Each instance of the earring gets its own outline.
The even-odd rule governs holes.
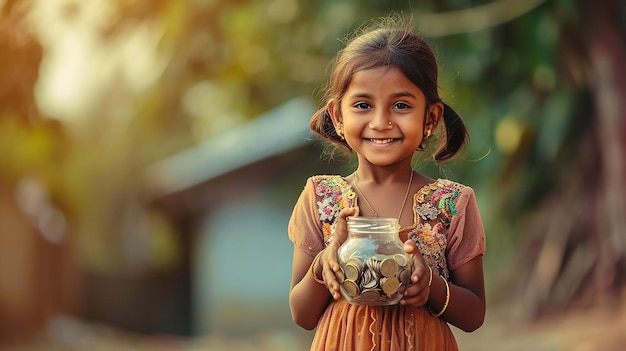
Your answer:
[[[339,123],[336,129],[336,134],[343,140],[345,139],[343,133],[343,131],[341,127],[341,123],[340,125]]]
[[[429,138],[431,135],[431,130],[427,130],[425,138]]]

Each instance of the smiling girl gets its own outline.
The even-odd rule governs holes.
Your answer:
[[[474,331],[482,325],[486,313],[482,259],[485,249],[485,235],[474,193],[470,187],[445,179],[431,179],[413,170],[412,162],[415,152],[424,152],[435,133],[442,133],[442,143],[432,156],[437,162],[454,158],[467,141],[467,131],[460,117],[440,99],[437,86],[438,67],[430,47],[408,26],[388,20],[356,37],[336,56],[325,99],[325,104],[311,119],[311,129],[323,138],[356,154],[358,162],[357,170],[348,176],[320,175],[309,178],[295,206],[289,225],[289,237],[294,243],[292,278],[289,299],[293,319],[298,325],[309,330],[317,328],[310,350],[457,350],[457,344],[448,323],[466,331]],[[386,306],[352,305],[342,298],[335,274],[339,269],[337,251],[347,237],[346,218],[350,216],[396,217],[401,227],[399,234],[405,250],[413,258],[411,283],[398,305]]]

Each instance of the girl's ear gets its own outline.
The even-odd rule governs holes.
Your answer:
[[[330,99],[326,106],[326,111],[332,121],[333,126],[337,135],[342,141],[345,140],[344,132],[343,119],[341,115],[340,107],[340,103],[334,99]]]
[[[336,129],[342,122],[342,116],[341,116],[339,103],[334,99],[331,99],[327,104],[326,108],[332,120],[333,124]]]
[[[434,131],[443,116],[444,106],[442,102],[438,102],[429,106],[429,110],[426,116],[425,125],[425,131]]]

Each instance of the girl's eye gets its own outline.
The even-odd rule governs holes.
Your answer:
[[[411,107],[408,104],[401,102],[397,103],[394,106],[395,109],[406,109]]]
[[[370,105],[368,103],[362,102],[360,102],[353,105],[353,106],[358,109],[366,109],[370,108]]]

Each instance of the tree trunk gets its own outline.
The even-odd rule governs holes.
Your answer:
[[[626,72],[624,64],[626,60],[625,40],[620,25],[620,0],[595,1],[587,0],[584,21],[580,26],[588,30],[583,34],[584,52],[577,62],[585,62],[584,76],[593,104],[592,127],[583,133],[583,137],[570,143],[577,151],[574,161],[563,174],[562,187],[549,196],[533,215],[528,233],[532,233],[525,243],[522,256],[525,266],[520,274],[520,296],[515,310],[522,318],[533,318],[545,313],[562,313],[571,307],[615,306],[624,289],[626,281]]]

